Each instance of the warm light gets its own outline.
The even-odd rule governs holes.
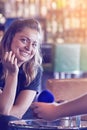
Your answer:
[[[47,12],[47,10],[46,6],[42,6],[41,11],[42,16],[46,16]]]
[[[69,3],[70,8],[73,9],[76,7],[76,0],[70,0]]]
[[[6,20],[5,17],[3,17],[0,19],[0,23],[5,23]]]
[[[0,13],[0,17],[1,19],[3,15]]]
[[[55,9],[57,8],[57,6],[55,2],[52,2],[52,8]]]
[[[6,20],[4,16],[2,16],[4,15],[0,13],[0,23],[3,23],[1,24],[5,23]]]
[[[16,2],[22,2],[24,0],[16,0]]]

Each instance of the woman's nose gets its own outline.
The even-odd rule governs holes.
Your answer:
[[[32,43],[28,43],[26,46],[27,51],[28,50],[31,50],[32,48]]]

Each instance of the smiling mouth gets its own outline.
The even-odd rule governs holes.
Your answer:
[[[24,57],[26,57],[30,55],[29,53],[22,51],[20,51],[20,54]]]

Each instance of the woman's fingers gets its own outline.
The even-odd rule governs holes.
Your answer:
[[[8,56],[8,52],[6,52],[4,56],[4,61],[6,61]]]
[[[10,72],[14,72],[18,71],[17,58],[16,58],[14,53],[11,51],[10,52],[6,52],[4,57],[3,64],[6,69]]]
[[[14,55],[12,51],[9,52],[6,52],[6,54],[5,58],[6,62],[13,64],[14,64],[15,54]]]
[[[7,61],[10,62],[11,62],[12,56],[12,52],[11,50],[8,54]]]
[[[15,56],[14,63],[16,66],[17,64],[17,58]]]
[[[15,64],[17,63],[17,58],[16,58],[14,53],[11,51],[10,52],[6,52],[4,58],[4,60],[6,63]]]
[[[15,54],[12,54],[10,58],[11,65],[12,64],[16,63],[15,62]]]
[[[39,108],[40,104],[37,102],[33,103],[32,102],[31,108],[33,109],[34,115],[37,119],[38,118],[42,119],[41,113]]]

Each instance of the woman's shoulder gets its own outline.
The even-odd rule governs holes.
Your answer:
[[[38,67],[37,75],[42,75],[43,69],[42,67]]]

